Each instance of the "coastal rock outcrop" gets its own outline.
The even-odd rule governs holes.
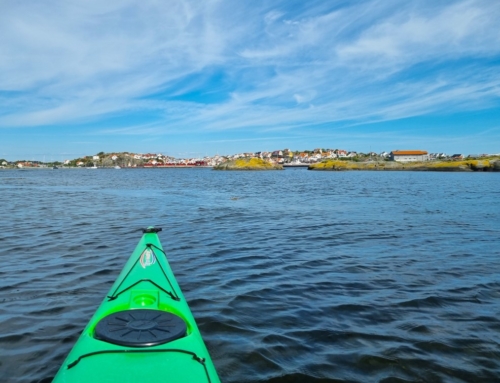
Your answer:
[[[312,170],[340,171],[345,170],[373,170],[396,171],[446,171],[461,172],[484,171],[500,171],[500,161],[491,161],[487,159],[483,160],[441,161],[413,162],[379,161],[357,162],[351,161],[329,160],[310,165],[307,169]]]
[[[264,170],[283,170],[283,165],[276,165],[268,161],[262,159],[256,158],[241,158],[239,159],[225,162],[218,165],[213,168],[215,170],[255,170],[259,171]]]

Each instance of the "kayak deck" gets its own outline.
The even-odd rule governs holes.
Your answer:
[[[169,265],[157,234],[160,229],[148,228],[106,297],[84,330],[54,379],[54,383],[65,382],[71,383],[86,382],[144,382],[195,383],[201,382],[220,383],[219,379],[195,321]]]

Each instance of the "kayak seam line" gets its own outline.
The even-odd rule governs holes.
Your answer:
[[[81,355],[75,360],[67,365],[67,370],[71,369],[77,365],[81,360],[88,357],[97,355],[101,354],[124,353],[153,353],[172,352],[176,352],[191,355],[193,359],[202,365],[204,369],[208,382],[211,383],[210,375],[207,368],[206,363],[205,364],[206,359],[198,356],[193,352],[185,350],[177,349],[166,349],[144,350],[127,349],[123,350],[105,350],[97,351]]]
[[[158,262],[158,264],[164,275],[171,289],[175,296],[174,300],[180,300],[180,299],[174,288],[171,283],[162,266],[160,262]],[[168,262],[166,254],[161,248],[153,244],[149,243],[145,245],[147,246],[145,247],[153,247],[157,249],[163,253],[165,258],[165,259]],[[151,250],[155,256],[157,256],[156,255],[153,250]]]
[[[171,288],[172,292],[175,294],[176,300],[180,300],[177,293],[176,292],[171,283],[162,266],[160,262],[158,262],[158,264]],[[146,246],[155,248],[162,252],[164,255],[165,259],[167,259],[166,253],[162,249],[157,246],[153,244],[146,244]],[[154,255],[154,251],[152,249],[153,253]]]
[[[109,299],[112,300],[111,298],[115,296],[115,294],[119,289],[123,283],[127,278],[135,267],[140,258],[140,255],[135,261],[131,268],[128,271],[124,278],[122,279],[117,287],[111,295],[111,297],[108,296]],[[116,299],[116,296],[115,298],[112,299]]]

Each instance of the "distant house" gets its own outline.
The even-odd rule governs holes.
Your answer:
[[[329,150],[324,151],[321,153],[323,158],[335,158],[336,156],[336,155],[333,150],[327,149]]]
[[[283,157],[291,158],[293,157],[293,153],[292,151],[288,149],[284,149],[283,152]]]
[[[272,152],[272,157],[282,158],[283,156],[283,152],[281,150],[277,150]]]
[[[348,153],[347,152],[346,150],[338,149],[337,148],[336,153],[340,158],[342,157],[346,157]]]
[[[96,155],[97,156],[93,156],[93,160],[97,161],[100,160],[100,157]]]
[[[390,155],[390,159],[394,161],[404,162],[421,161],[429,161],[429,155],[427,151],[417,150],[395,150],[397,151],[392,151]]]
[[[30,167],[38,167],[38,164],[30,162],[19,162],[15,165],[19,168]]]
[[[450,158],[453,160],[459,160],[464,159],[464,156],[461,154],[453,154]]]

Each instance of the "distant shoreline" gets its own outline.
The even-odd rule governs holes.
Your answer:
[[[315,171],[416,171],[461,172],[500,172],[500,159],[474,160],[444,161],[408,162],[388,161],[372,161],[362,162],[338,160],[329,160],[311,164],[304,164],[291,163],[280,165],[261,164],[262,160],[257,164],[255,158],[252,163],[250,160],[239,160],[241,163],[234,161],[225,162],[216,167],[203,165],[167,165],[145,166],[123,167],[117,169],[112,166],[106,166],[94,168],[90,167],[76,167],[58,166],[57,168],[49,167],[0,167],[0,171],[4,171],[15,170],[19,171],[40,170],[51,170],[51,171],[76,169],[81,170],[100,170],[105,169],[118,170],[141,169],[203,169],[226,170],[277,170],[289,168],[300,168]]]
[[[121,167],[120,169],[116,169],[112,166],[92,168],[90,167],[68,167],[60,166],[55,169],[51,167],[25,167],[21,168],[15,167],[10,167],[0,168],[0,171],[5,170],[18,170],[22,171],[31,170],[53,170],[51,171],[60,170],[72,170],[76,169],[81,170],[97,170],[108,169],[117,170],[140,169],[174,169],[197,168],[214,168],[211,166],[206,166],[184,165],[179,166],[147,166],[125,167]]]

